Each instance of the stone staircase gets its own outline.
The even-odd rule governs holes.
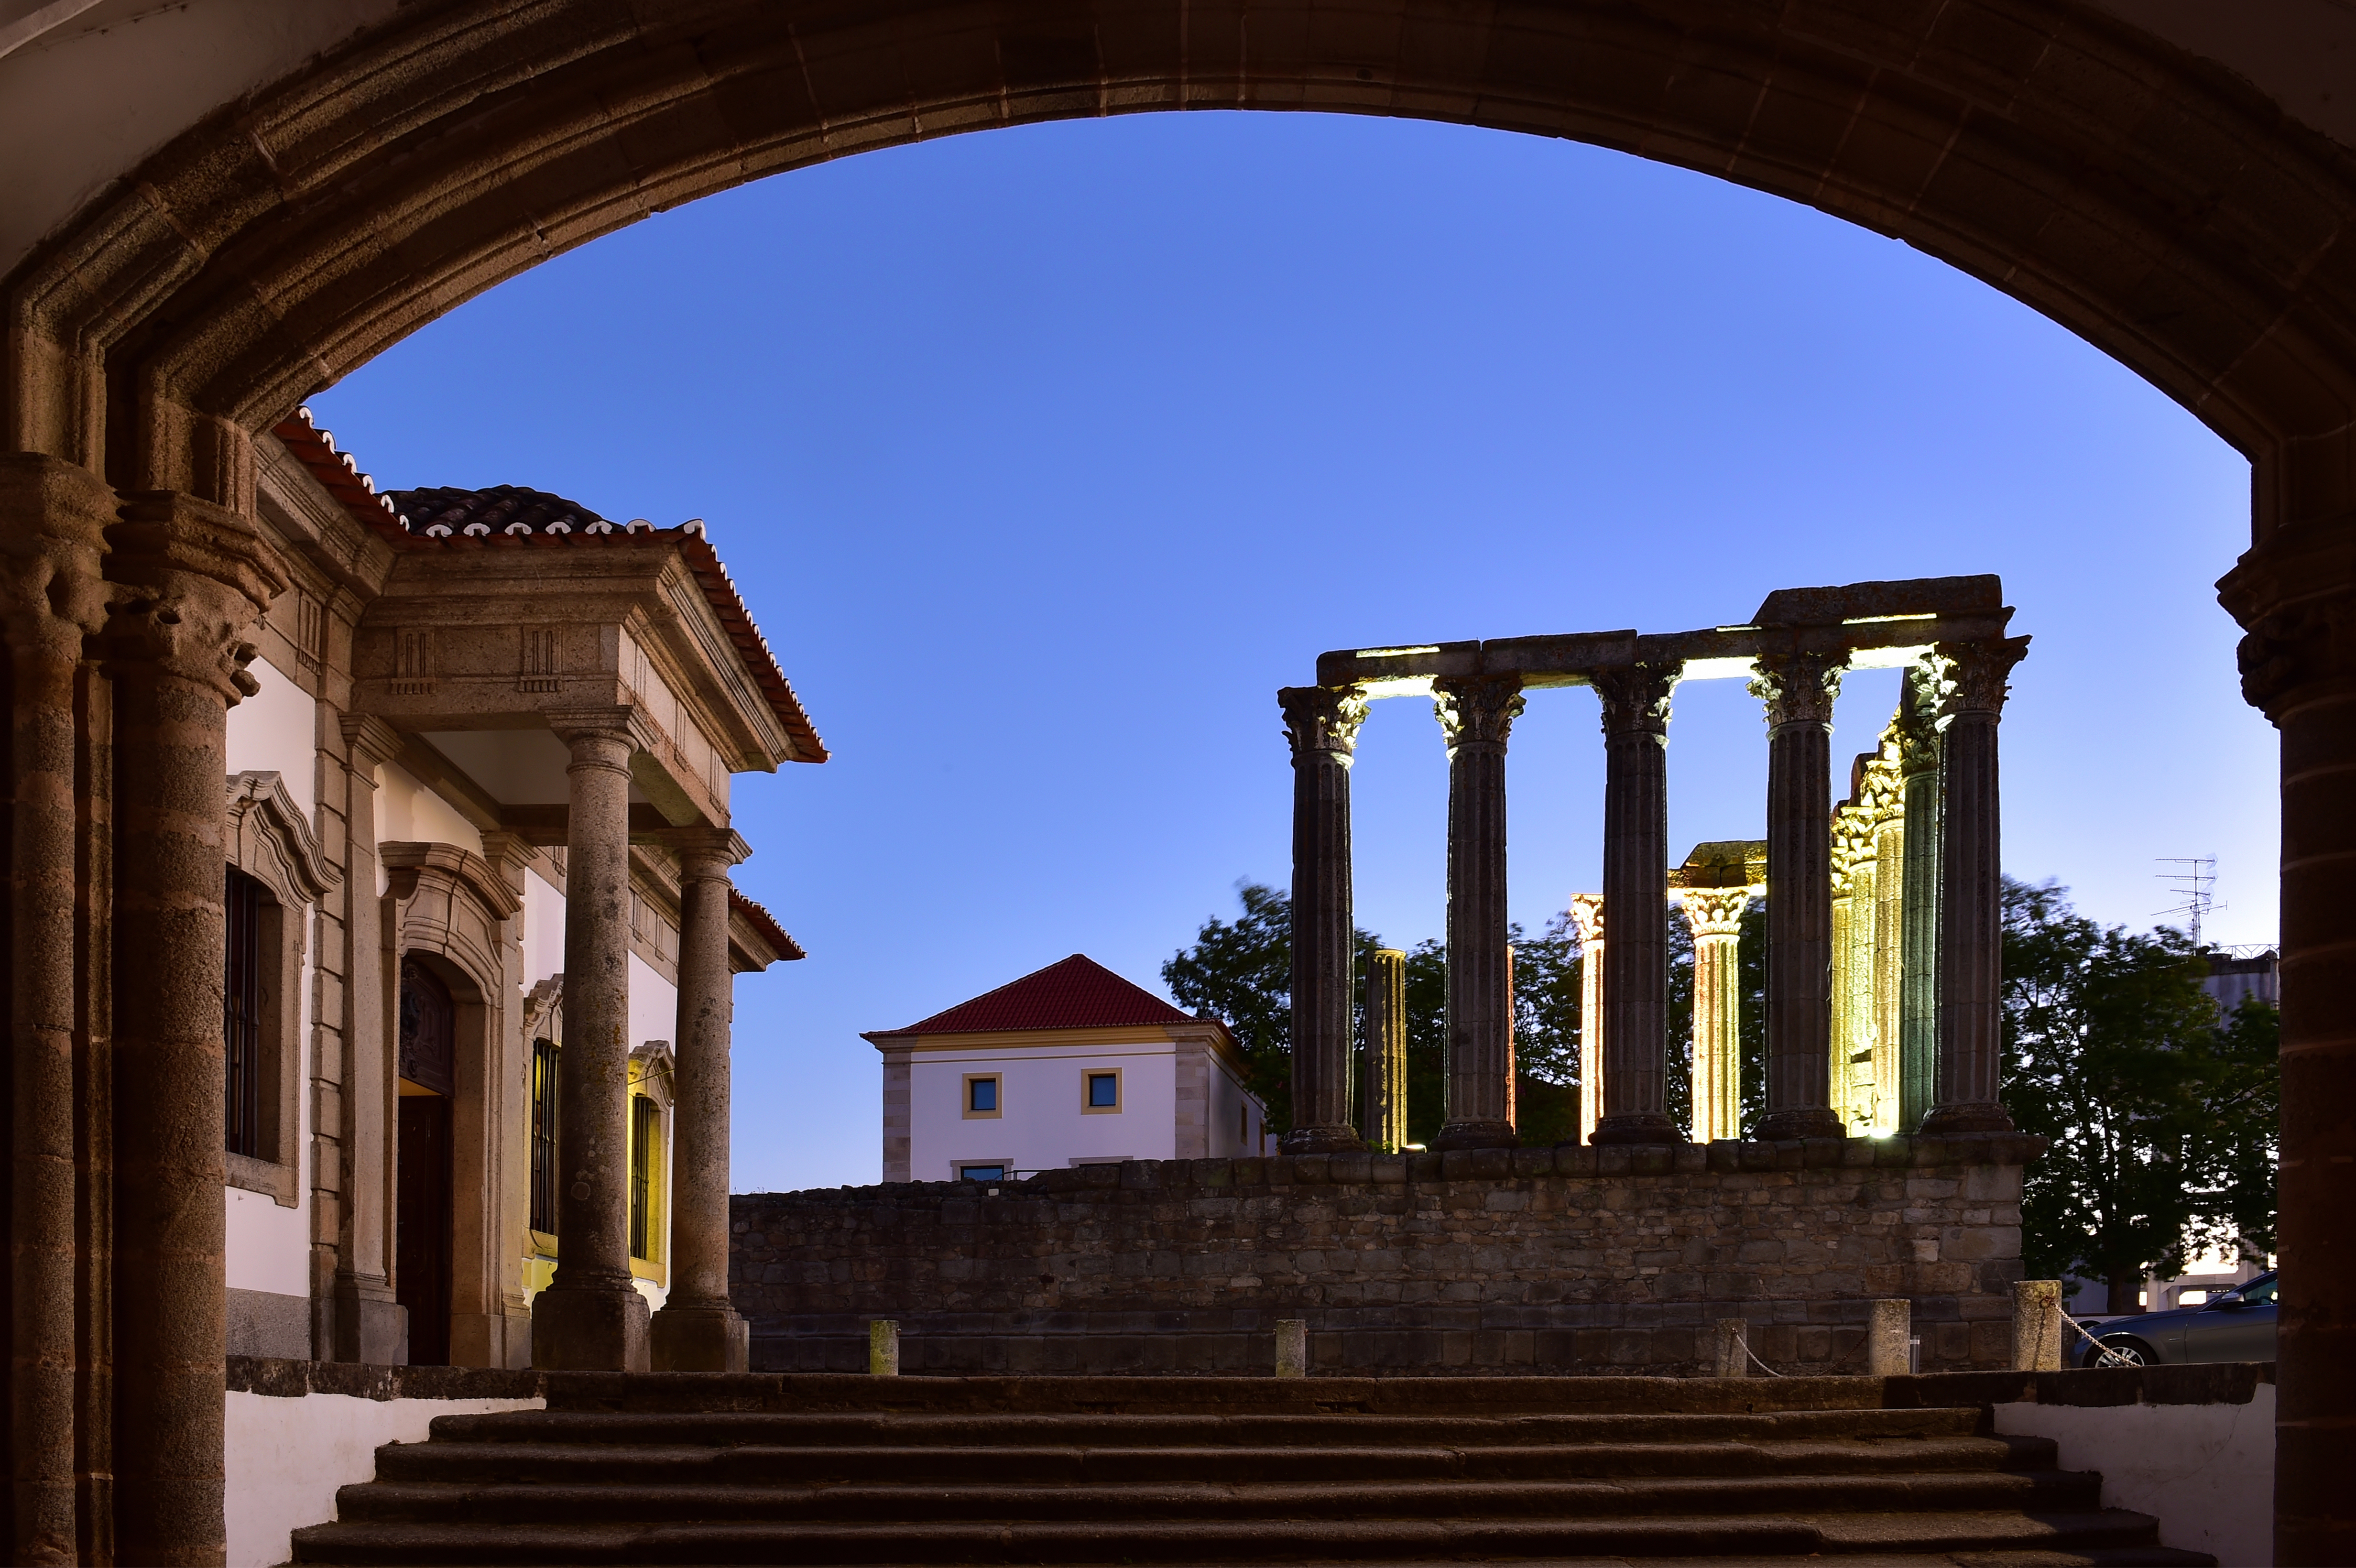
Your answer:
[[[1954,1563],[1983,1568],[2213,1563],[2208,1555],[2161,1548],[2150,1517],[2103,1508],[2099,1475],[2059,1470],[2050,1440],[1982,1435],[1980,1408],[1884,1409],[1879,1380],[1048,1378],[550,1374],[547,1411],[439,1417],[429,1442],[380,1448],[376,1480],[341,1490],[337,1520],[295,1532],[298,1563],[1783,1563],[1839,1556],[1859,1568]]]

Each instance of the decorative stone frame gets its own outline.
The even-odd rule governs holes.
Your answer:
[[[1005,1095],[1002,1072],[963,1073],[960,1079],[960,1116],[961,1120],[1002,1119]],[[992,1110],[978,1110],[973,1107],[973,1084],[980,1081],[990,1081],[995,1085]]]
[[[262,1145],[267,1153],[260,1157],[225,1150],[226,1186],[269,1195],[282,1207],[297,1207],[301,1189],[301,1095],[304,1075],[303,981],[309,913],[342,880],[340,870],[326,859],[307,822],[275,771],[249,771],[228,776],[224,862],[259,881],[271,896],[261,912],[261,938],[268,989],[261,1024]]]
[[[1080,1069],[1080,1114],[1104,1115],[1123,1114],[1126,1108],[1124,1070],[1119,1066],[1108,1067],[1087,1064]],[[1109,1105],[1098,1105],[1091,1103],[1090,1087],[1093,1079],[1109,1075],[1114,1081],[1114,1102]]]
[[[670,1264],[669,1243],[671,1192],[670,1166],[675,1128],[673,1115],[676,1060],[669,1041],[659,1039],[643,1041],[630,1051],[626,1093],[630,1099],[645,1098],[657,1106],[659,1145],[649,1175],[648,1229],[650,1245],[659,1256],[631,1255],[633,1275],[661,1286],[668,1285]]]

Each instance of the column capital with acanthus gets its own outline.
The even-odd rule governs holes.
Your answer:
[[[1734,938],[1740,935],[1741,919],[1751,895],[1748,888],[1725,889],[1684,889],[1678,895],[1691,933],[1697,940],[1713,937]]]
[[[1505,750],[1513,722],[1524,711],[1526,701],[1518,674],[1439,677],[1432,682],[1435,713],[1442,728],[1451,757],[1465,747]]]
[[[1368,705],[1362,686],[1349,685],[1283,688],[1277,695],[1285,721],[1288,742],[1297,761],[1305,753],[1326,752],[1346,767],[1353,761],[1356,736],[1367,714]]]
[[[1771,731],[1794,722],[1830,726],[1845,666],[1837,656],[1809,652],[1760,655],[1748,689],[1766,704],[1767,723]]]
[[[1940,644],[1936,651],[1946,665],[1942,716],[1951,720],[1963,713],[1999,714],[2008,691],[2008,672],[2026,654],[2031,638],[2023,636],[1997,641]]]
[[[1591,671],[1589,678],[1601,701],[1602,731],[1606,736],[1633,732],[1665,736],[1670,717],[1672,691],[1682,675],[1682,665],[1638,664]]]
[[[1572,896],[1568,912],[1584,948],[1605,941],[1605,919],[1602,895],[1596,893],[1582,893]]]

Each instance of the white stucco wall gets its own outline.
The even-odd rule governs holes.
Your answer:
[[[651,1039],[669,1041],[676,1049],[677,1010],[677,988],[635,954],[629,955],[628,966],[630,1046],[634,1050]],[[562,940],[560,913],[559,944]]]
[[[393,763],[381,767],[375,807],[379,841],[445,842],[478,855],[483,851],[480,833],[469,821],[405,770]]]
[[[528,990],[546,978],[563,972],[563,922],[564,901],[563,895],[535,869],[528,870],[524,876],[522,954],[524,973],[519,983],[519,990]]]
[[[2102,1472],[2105,1504],[2157,1517],[2163,1546],[2212,1553],[2224,1568],[2249,1568],[2272,1562],[2276,1388],[2262,1383],[2249,1404],[2132,1405],[2090,1408],[2029,1403],[1995,1405],[1996,1432],[2055,1438],[2062,1468]]]
[[[229,709],[227,720],[228,772],[274,771],[281,774],[284,787],[316,833],[316,703],[313,698],[267,663],[257,658],[248,668],[262,688]]]
[[[1224,1061],[1213,1057],[1207,1146],[1209,1157],[1222,1158],[1257,1156],[1273,1151],[1263,1147],[1264,1111]]]
[[[311,1393],[295,1399],[232,1391],[227,1394],[225,1469],[229,1568],[267,1568],[288,1562],[292,1530],[335,1520],[337,1489],[374,1477],[376,1447],[385,1443],[423,1441],[435,1415],[544,1408],[542,1399],[377,1401],[337,1394]]]
[[[916,1051],[911,1061],[911,1175],[916,1180],[951,1180],[957,1163],[1005,1160],[1023,1171],[1066,1167],[1076,1159],[1174,1157],[1176,1120],[1175,1046],[1168,1042]],[[1123,1111],[1116,1115],[1083,1113],[1083,1072],[1091,1068],[1122,1070]],[[969,1120],[961,1115],[966,1074],[1002,1073],[1001,1115]]]

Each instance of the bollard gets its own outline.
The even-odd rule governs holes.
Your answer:
[[[2012,1368],[2017,1371],[2050,1371],[2061,1369],[2062,1286],[2058,1280],[2017,1281],[2012,1287],[2014,1304]]]
[[[870,1320],[869,1371],[872,1376],[899,1376],[899,1326],[895,1320]]]
[[[1308,1355],[1305,1319],[1279,1319],[1276,1325],[1276,1376],[1282,1378],[1306,1377],[1308,1371]]]
[[[1747,1321],[1738,1318],[1720,1320],[1716,1324],[1714,1375],[1721,1377],[1745,1377],[1750,1375],[1751,1368],[1747,1347]]]
[[[1903,1299],[1869,1301],[1869,1307],[1868,1375],[1885,1378],[1910,1373],[1911,1301]]]

